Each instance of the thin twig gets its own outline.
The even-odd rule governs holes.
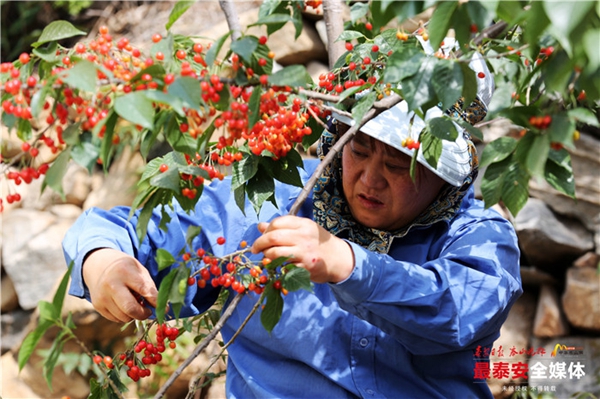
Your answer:
[[[173,383],[192,362],[208,345],[217,335],[223,327],[225,323],[233,313],[235,309],[245,294],[237,294],[222,314],[218,321],[210,332],[196,347],[190,356],[184,360],[182,364],[178,367],[164,384],[154,397],[154,399],[159,399],[163,397],[168,389]]]
[[[201,377],[206,375],[210,369],[218,360],[239,335],[246,325],[257,311],[261,305],[263,301],[264,295],[264,290],[263,292],[247,316],[231,338],[222,348],[219,354],[213,358],[213,359],[205,369],[203,372],[199,374],[197,378],[190,384],[192,387],[188,393],[185,399],[190,399],[198,384],[198,382],[201,378]]]

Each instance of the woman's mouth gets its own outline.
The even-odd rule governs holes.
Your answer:
[[[384,203],[377,198],[375,197],[364,194],[359,194],[358,197],[359,201],[363,207],[371,209],[376,209],[380,208],[384,206]]]

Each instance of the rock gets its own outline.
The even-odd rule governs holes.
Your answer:
[[[571,151],[571,161],[575,180],[577,201],[572,199],[550,187],[545,181],[537,181],[533,178],[530,184],[530,193],[533,197],[540,198],[557,213],[578,219],[591,231],[600,232],[600,156],[600,141],[588,134],[582,132],[579,140],[575,142],[575,149]]]
[[[578,393],[590,393],[598,397],[600,393],[600,386],[597,381],[598,371],[600,367],[600,337],[581,337],[571,336],[558,339],[543,339],[533,338],[532,345],[537,348],[543,346],[545,353],[532,356],[529,360],[529,383],[530,391],[536,394],[545,390],[558,398],[588,397],[574,395]],[[554,357],[551,353],[560,346],[575,349],[557,351]],[[564,373],[561,378],[556,378],[562,369]]]
[[[569,264],[580,256],[594,248],[593,238],[591,233],[580,223],[575,220],[557,217],[544,202],[531,197],[515,219],[515,226],[521,248],[526,258],[533,265],[551,271],[555,271],[559,268]]]
[[[20,306],[26,310],[35,308],[39,300],[44,298],[52,289],[56,281],[63,276],[66,270],[64,257],[61,246],[62,239],[74,220],[55,216],[48,212],[25,209],[16,209],[4,215],[3,226],[3,242],[2,263],[5,270],[12,280],[19,299]]]
[[[83,208],[86,209],[93,207],[98,207],[104,209],[109,209],[117,206],[126,205],[128,206],[132,204],[136,193],[136,185],[139,179],[144,162],[140,154],[132,152],[131,148],[126,148],[110,167],[108,174],[101,174],[94,179],[97,185],[95,185],[83,204]]]
[[[516,348],[520,350],[528,347],[530,340],[536,305],[536,297],[531,293],[525,292],[516,302],[510,311],[507,319],[500,329],[500,337],[494,342],[493,347],[496,351],[490,358],[490,364],[492,367],[494,362],[507,362],[507,358],[510,353],[510,348]],[[524,382],[523,379],[511,379],[501,379],[489,378],[488,384],[495,398],[506,398],[510,396],[505,387]],[[509,358],[510,363],[521,361],[526,362],[526,354],[518,354]],[[503,352],[499,356],[498,352]]]
[[[0,397],[5,398],[36,398],[40,397],[29,387],[29,385],[20,379],[18,365],[17,361],[12,353],[6,353],[2,356],[0,365],[2,371],[0,374]]]
[[[533,334],[537,337],[542,337],[547,338],[564,336],[569,333],[569,327],[560,306],[560,301],[556,290],[550,285],[544,284],[541,288],[533,328]]]
[[[576,260],[573,264],[573,266],[578,267],[598,268],[600,261],[600,256],[596,253],[592,252],[588,252]]]
[[[17,309],[19,305],[18,302],[18,296],[14,286],[11,279],[8,275],[4,274],[3,273],[0,283],[1,309],[1,313],[9,312]]]
[[[573,326],[584,329],[600,332],[600,279],[596,269],[592,268],[580,268],[572,267],[567,270],[566,287],[562,299],[562,303],[567,319]]]
[[[2,314],[0,317],[0,323],[2,339],[0,343],[2,353],[15,349],[21,344],[25,336],[29,332],[28,327],[33,311],[16,310],[9,313]]]
[[[63,199],[60,194],[48,187],[42,192],[43,176],[28,185],[20,185],[18,191],[23,198],[20,205],[22,208],[40,210],[47,210],[52,206],[58,204],[71,204],[81,207],[83,204],[91,189],[90,178],[87,170],[72,161],[69,165],[62,181],[62,185],[65,198]]]

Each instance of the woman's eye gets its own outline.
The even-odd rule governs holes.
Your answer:
[[[360,157],[366,157],[369,156],[365,153],[361,151],[356,150],[356,149],[351,147],[352,152],[355,156]]]
[[[398,171],[406,169],[407,167],[403,165],[393,164],[386,164],[386,167],[391,170],[396,171]]]

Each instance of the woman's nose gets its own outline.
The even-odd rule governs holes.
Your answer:
[[[362,172],[361,179],[362,182],[366,187],[374,189],[380,189],[385,187],[386,183],[385,178],[382,173],[383,169],[383,165],[374,157],[366,163]]]

